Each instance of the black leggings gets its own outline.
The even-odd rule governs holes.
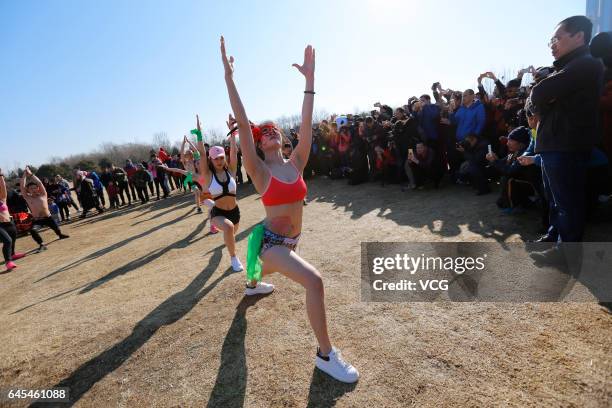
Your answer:
[[[33,222],[33,226],[38,225],[43,226],[47,226],[55,232],[58,237],[63,236],[59,228],[55,222],[51,217],[44,217],[46,218],[34,219]],[[31,234],[34,240],[40,245],[44,242],[36,230],[32,229]]]
[[[0,223],[0,241],[2,241],[3,246],[2,250],[5,262],[11,261],[15,246],[17,232],[13,221],[9,222]]]

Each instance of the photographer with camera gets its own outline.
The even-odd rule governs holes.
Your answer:
[[[367,116],[365,120],[365,127],[364,132],[368,150],[369,170],[370,176],[373,181],[377,173],[377,159],[378,155],[375,151],[376,147],[386,145],[386,130],[371,116]]]
[[[431,103],[431,97],[425,93],[419,99],[419,103],[413,106],[416,110],[416,115],[417,121],[424,134],[424,142],[430,147],[436,149],[440,148],[439,128],[441,109],[439,106]]]
[[[408,116],[403,108],[397,108],[394,115],[392,129],[392,135],[399,152],[399,176],[400,180],[404,178],[404,171],[402,170],[407,159],[409,149],[416,149],[416,144],[424,139],[424,135],[422,130],[419,126],[417,116]],[[413,102],[411,106],[414,113],[414,108],[418,106],[418,100]]]
[[[376,102],[373,106],[379,108],[379,112],[377,116],[377,120],[380,122],[388,121],[392,119],[393,115],[393,110],[390,106],[386,105],[382,105],[380,102]]]
[[[486,168],[487,164],[486,156],[488,151],[487,143],[479,139],[476,134],[472,133],[466,136],[462,141],[456,144],[456,150],[462,155],[463,161],[459,169],[459,178],[464,181],[468,181],[477,191],[477,195],[484,195],[491,192],[488,183]]]
[[[485,110],[483,104],[479,101],[475,99],[475,94],[472,89],[468,89],[463,92],[461,105],[457,107],[455,99],[451,100],[450,107],[450,118],[451,122],[457,125],[456,136],[457,142],[462,142],[467,135],[473,134],[480,137],[484,128],[485,120]]]
[[[439,163],[439,159],[434,149],[428,146],[425,142],[419,141],[416,145],[415,149],[409,149],[407,159],[404,168],[409,181],[408,188],[403,188],[402,191],[409,189],[421,189],[427,180],[431,180],[434,184],[434,188],[438,188],[440,181],[443,176],[443,170]]]
[[[455,92],[450,93],[449,112],[449,122],[456,127],[454,135],[450,133],[447,143],[447,155],[452,179],[456,182],[459,166],[464,159],[455,148],[456,143],[462,143],[465,138],[469,135],[473,135],[477,138],[479,138],[484,128],[485,120],[485,112],[484,107],[481,102],[475,99],[475,95],[473,89],[467,89],[462,94]]]
[[[350,170],[348,173],[348,185],[355,185],[360,184],[368,180],[368,144],[365,138],[365,124],[362,119],[358,117],[355,120],[356,131],[353,135],[348,153],[349,155],[349,160]]]
[[[537,194],[536,186],[532,185],[527,169],[521,165],[519,159],[526,150],[531,140],[531,134],[530,129],[521,126],[514,129],[507,137],[507,146],[509,154],[504,158],[499,158],[494,152],[489,152],[486,157],[492,167],[498,174],[502,176],[500,182],[502,189],[501,194],[497,202],[498,208],[507,209],[510,214],[514,209],[529,206],[531,203],[529,197]]]
[[[376,146],[375,149],[377,156],[376,166],[378,171],[377,176],[380,180],[383,187],[387,184],[392,184],[399,183],[401,180],[403,169],[400,152],[391,134],[389,134],[385,143],[384,146]]]
[[[290,134],[289,138],[288,138],[291,144],[293,149],[296,147],[299,142],[299,135],[294,128],[290,128],[289,131]]]

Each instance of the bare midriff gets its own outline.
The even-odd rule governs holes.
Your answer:
[[[5,202],[1,200],[0,201],[0,223],[5,223],[10,222],[10,215],[8,209]]]
[[[223,210],[229,210],[227,211],[234,209],[237,205],[237,201],[235,197],[229,196],[224,196],[226,197],[222,197],[219,199],[215,200],[215,206]]]
[[[273,206],[265,206],[266,216],[264,223],[265,227],[270,231],[285,237],[293,238],[301,233],[303,209],[303,201],[299,201],[291,203]]]
[[[49,217],[50,213],[48,207],[47,194],[33,195],[26,194],[23,196],[26,201],[31,211],[34,218],[42,218]]]

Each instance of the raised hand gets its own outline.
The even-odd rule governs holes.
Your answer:
[[[236,121],[232,114],[231,113],[228,115],[228,119],[226,122],[227,125],[229,130],[232,130],[234,127],[236,123]]]
[[[221,53],[226,77],[232,77],[234,70],[233,64],[234,62],[234,58],[233,56],[227,57],[225,45],[224,38],[225,37],[221,36],[220,41]]]
[[[199,115],[196,114],[196,118],[197,130],[201,132],[201,123],[200,125]]]
[[[315,50],[310,44],[305,48],[304,55],[304,61],[302,65],[299,65],[295,63],[291,65],[296,68],[304,75],[306,79],[314,79],[315,63]]]
[[[30,170],[29,166],[26,166],[25,169],[24,174],[25,172],[26,176],[31,176],[32,174],[31,170]]]

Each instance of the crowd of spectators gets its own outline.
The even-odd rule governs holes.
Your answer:
[[[600,202],[608,199],[612,189],[610,162],[612,155],[612,33],[603,32],[591,40],[592,24],[585,16],[575,16],[560,22],[549,44],[555,59],[552,67],[530,67],[520,70],[516,77],[503,84],[491,71],[477,76],[478,88],[459,91],[443,88],[438,81],[431,86],[431,94],[410,97],[405,105],[394,108],[377,102],[368,114],[334,115],[313,126],[313,141],[311,155],[304,177],[325,176],[335,179],[346,178],[352,185],[374,181],[386,184],[400,184],[403,191],[419,190],[426,187],[437,188],[445,177],[452,183],[470,185],[477,195],[489,194],[493,185],[500,184],[497,206],[506,213],[522,212],[533,208],[541,212],[543,241],[581,241],[585,219]],[[295,130],[291,128],[288,148],[299,140]],[[495,85],[491,94],[485,90],[485,81],[492,81]]]

